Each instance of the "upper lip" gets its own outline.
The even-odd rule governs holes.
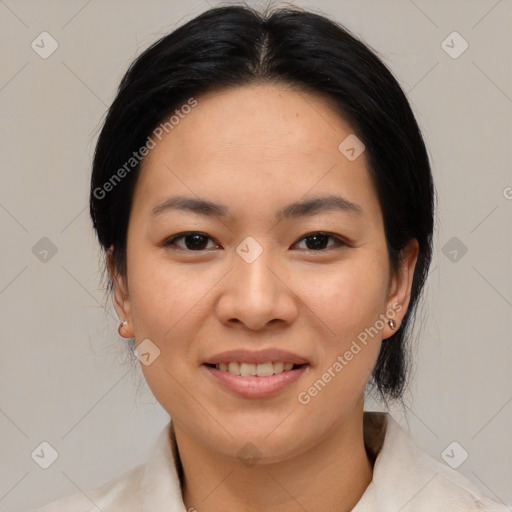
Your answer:
[[[272,348],[254,351],[250,351],[245,349],[238,349],[227,351],[213,355],[206,360],[203,364],[213,364],[235,362],[244,362],[256,364],[260,364],[268,362],[288,362],[299,365],[309,362],[307,360],[291,352]]]

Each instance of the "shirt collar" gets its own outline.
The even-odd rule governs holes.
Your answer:
[[[182,499],[180,474],[181,468],[172,419],[161,432],[149,455],[141,484],[143,499],[142,508],[143,512],[154,512],[163,510],[175,512],[187,512]]]

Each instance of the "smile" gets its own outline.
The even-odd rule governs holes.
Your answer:
[[[228,372],[233,375],[237,375],[245,377],[255,376],[262,377],[267,377],[275,374],[279,374],[285,371],[293,369],[294,363],[278,361],[280,362],[269,362],[257,364],[253,363],[241,362],[217,363],[215,367],[221,371]]]
[[[249,363],[229,362],[231,363],[203,364],[202,367],[206,369],[216,385],[233,394],[246,398],[263,398],[275,395],[296,383],[310,366],[306,363],[298,365],[288,362],[270,362],[257,364]]]

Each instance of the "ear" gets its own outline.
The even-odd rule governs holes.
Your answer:
[[[113,258],[113,245],[108,250],[106,256],[106,261],[109,275],[113,284],[113,303],[120,321],[120,323],[124,321],[128,322],[127,324],[119,327],[119,334],[125,338],[130,338],[134,337],[134,333],[130,302],[127,283],[117,270]]]
[[[383,330],[383,339],[390,337],[397,331],[405,315],[409,305],[414,272],[419,252],[419,245],[416,239],[411,239],[401,252],[401,259],[398,270],[391,278],[390,289],[387,301],[387,308],[386,315],[390,320],[392,317],[396,325],[392,330],[387,321]]]

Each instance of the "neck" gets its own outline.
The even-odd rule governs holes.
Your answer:
[[[372,478],[372,466],[365,449],[363,434],[363,409],[362,404],[347,420],[332,430],[324,439],[307,450],[281,461],[267,464],[260,461],[251,466],[242,465],[238,458],[224,455],[196,441],[175,424],[176,439],[183,471],[182,494],[186,508],[203,512],[219,512],[227,510],[286,512],[305,510],[309,512],[332,510],[343,512],[352,510],[360,499]]]

